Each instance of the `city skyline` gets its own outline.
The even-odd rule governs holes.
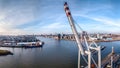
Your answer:
[[[118,0],[79,0],[0,0],[0,34],[33,34],[52,33],[71,33],[71,29],[67,18],[64,11],[63,5],[65,1],[68,2],[73,18],[84,30],[91,33],[98,32],[102,32],[116,33],[120,31],[120,11],[119,7],[120,1]]]

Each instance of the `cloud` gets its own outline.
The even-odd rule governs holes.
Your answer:
[[[118,32],[120,27],[120,20],[118,19],[120,19],[118,15],[120,14],[118,14],[115,18],[116,13],[115,15],[115,10],[113,10],[114,8],[112,4],[104,4],[102,5],[96,6],[93,8],[90,7],[86,8],[85,7],[81,10],[77,11],[73,11],[73,18],[74,16],[76,21],[80,23],[80,26],[81,24],[83,28],[90,32],[92,30],[98,32],[103,32],[101,31],[108,32]],[[116,11],[118,11],[117,8]],[[119,18],[116,18],[117,17]],[[81,20],[78,20],[79,19]],[[90,29],[87,29],[88,28]]]
[[[45,26],[50,28],[53,29],[51,28],[56,28],[56,26],[51,27],[53,26],[51,25],[49,26],[48,24],[52,24],[53,21],[54,22],[58,23],[57,22],[59,18],[59,22],[61,18],[62,20],[62,17],[60,15],[62,10],[59,12],[58,13],[59,7],[62,7],[63,10],[63,6],[60,6],[58,5],[59,4],[58,2],[53,0],[52,2],[48,0],[42,1],[44,0],[28,0],[30,1],[26,0],[14,1],[15,0],[8,1],[10,0],[5,1],[3,0],[1,1],[0,2],[0,11],[1,9],[0,16],[0,31],[4,33],[6,33],[4,32],[8,33],[8,31],[12,33],[13,32],[17,33],[19,32],[23,33],[27,32],[26,33],[30,32],[35,33],[31,31],[39,31],[39,29],[41,33],[41,29],[43,25],[44,28]],[[51,22],[51,23],[49,23],[47,22]],[[54,23],[53,25],[55,25]],[[57,5],[57,6],[54,5]],[[48,11],[49,10],[51,11]],[[57,13],[59,14],[56,14]],[[35,29],[36,28],[38,29]]]
[[[103,16],[101,16],[97,17],[99,16],[94,16],[84,15],[78,14],[77,17],[82,18],[80,21],[79,25],[84,29],[82,30],[87,30],[89,32],[110,32],[108,33],[113,32],[115,32],[116,33],[120,31],[119,29],[120,27],[120,20],[118,19],[114,19],[109,17]],[[81,20],[84,19],[85,18],[85,20]],[[86,20],[88,21],[85,21]],[[78,22],[79,22],[79,21],[78,20]],[[87,28],[86,29],[86,27],[87,27]],[[88,30],[88,28],[89,28],[89,29]]]
[[[20,33],[26,33],[24,32],[28,33],[27,32],[26,30],[25,32],[23,28],[17,28],[21,26],[25,27],[28,25],[26,24],[31,24],[31,20],[32,21],[36,20],[39,14],[39,12],[35,11],[40,9],[38,8],[40,8],[38,4],[35,3],[39,3],[37,2],[41,0],[35,0],[37,1],[32,0],[28,1],[30,2],[23,0],[16,2],[18,1],[12,1],[12,0],[9,2],[2,1],[0,2],[4,4],[2,5],[1,3],[0,11],[1,9],[0,14],[0,32],[5,33],[9,33],[7,32],[11,33],[9,32],[13,33],[13,32],[17,34]],[[32,25],[28,26],[28,27],[32,27],[30,26]]]
[[[116,21],[107,17],[94,17],[85,15],[81,15],[79,16],[84,17],[95,21],[100,22],[106,25],[117,26],[115,27],[120,27],[120,21]]]
[[[34,33],[51,32],[71,32],[71,29],[69,25],[68,20],[66,16],[64,11],[63,6],[64,1],[59,0],[61,1],[51,0],[53,1],[47,0],[16,0],[18,1],[12,0],[1,0],[0,3],[0,32],[3,33],[15,34],[19,33],[30,34]],[[87,30],[102,31],[104,27],[106,29],[111,27],[116,29],[116,31],[119,26],[120,28],[119,17],[118,15],[118,19],[112,17],[116,15],[113,10],[114,8],[112,4],[108,3],[109,2],[104,3],[97,1],[98,2],[88,1],[83,1],[85,0],[80,1],[78,0],[74,1],[70,0],[71,1],[67,1],[71,4],[68,6],[70,6],[73,17],[74,18],[79,18],[79,20],[74,19],[81,24],[82,24],[82,27]],[[95,30],[95,28],[92,29],[92,27],[94,27],[97,26]],[[118,10],[119,9],[115,9],[117,12]],[[88,28],[90,29],[87,29]]]
[[[69,26],[64,24],[63,24],[60,22],[57,23],[57,22],[53,23],[50,23],[52,24],[44,25],[45,26],[41,27],[41,30],[44,30],[42,32],[48,33],[52,33],[56,32],[60,33],[64,31],[62,30],[66,31],[63,29],[67,29],[65,28]]]

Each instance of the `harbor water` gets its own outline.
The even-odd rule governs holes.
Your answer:
[[[8,50],[12,52],[13,52],[14,55],[2,56],[0,56],[0,68],[77,68],[77,52],[78,54],[77,49],[78,51],[77,45],[75,41],[63,40],[56,40],[51,38],[47,38],[39,37],[40,40],[45,42],[46,43],[42,46],[44,47],[36,48],[14,48],[0,47],[0,49],[3,49]],[[101,52],[102,54],[102,58],[103,58],[108,55],[111,51],[112,46],[114,46],[114,49],[117,54],[120,54],[120,41],[117,41],[113,42],[103,42],[97,43],[102,46],[106,46],[106,48]],[[82,62],[83,66],[85,64],[83,60]]]

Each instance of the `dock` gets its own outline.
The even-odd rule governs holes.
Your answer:
[[[117,64],[118,60],[119,62],[120,56],[120,55],[116,54],[115,53],[113,48],[112,47],[112,52],[105,57],[102,61],[101,64],[102,64],[102,68],[109,68],[110,67],[111,68],[111,64],[112,66],[112,68],[117,68],[118,65],[119,67],[120,64]],[[111,63],[112,60],[112,64]],[[111,58],[112,58],[112,59],[111,60]]]

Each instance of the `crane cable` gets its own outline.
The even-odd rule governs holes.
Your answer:
[[[74,22],[78,27],[81,31],[84,31],[78,23],[74,20],[73,19]]]

